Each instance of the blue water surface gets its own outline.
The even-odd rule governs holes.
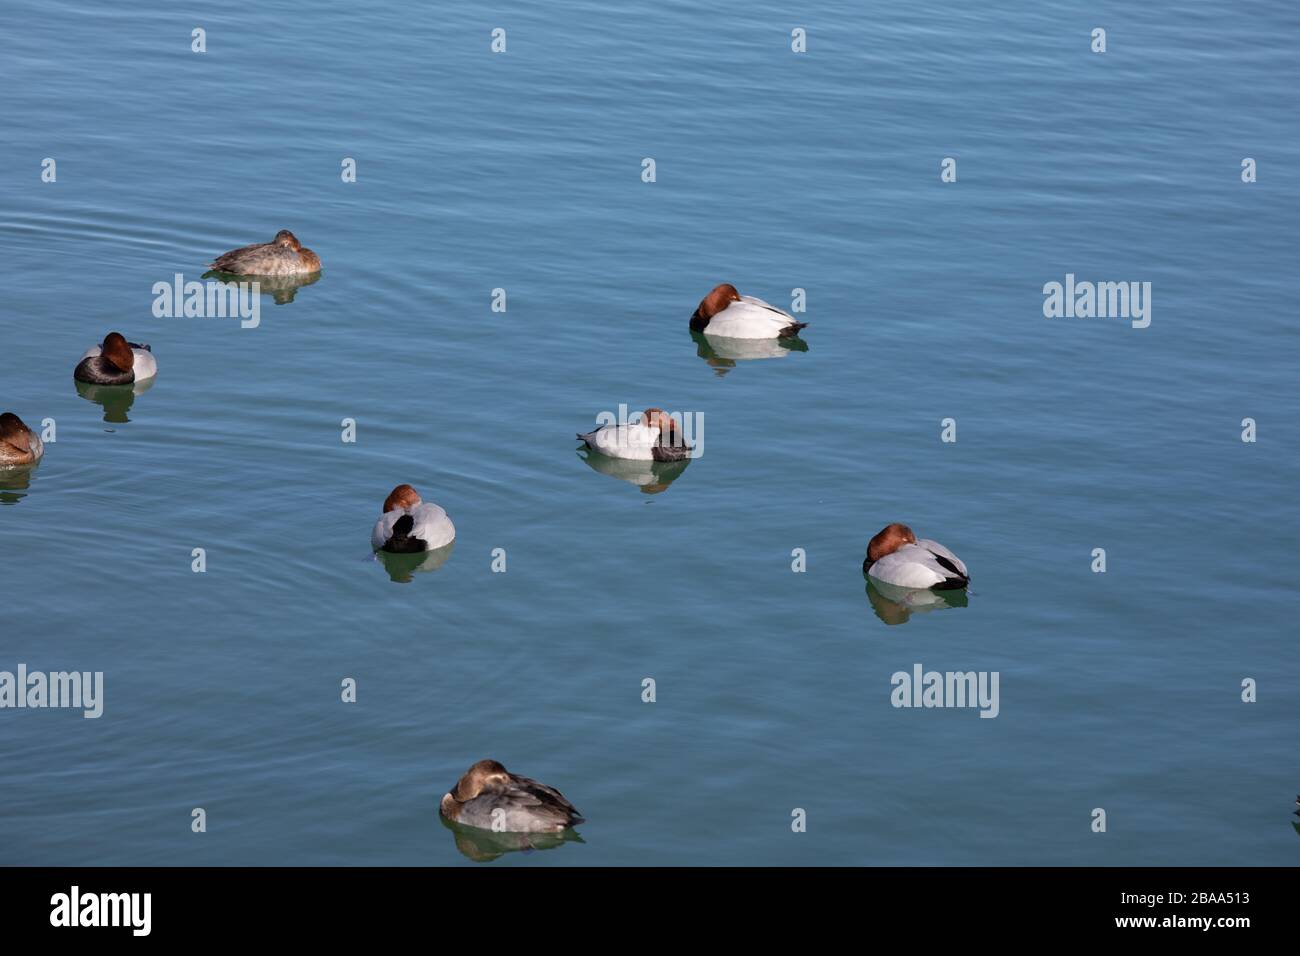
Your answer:
[[[1290,813],[1300,780],[1300,663],[1295,652],[1297,435],[1296,251],[1300,8],[1278,3],[654,3],[247,4],[17,2],[0,14],[0,252],[5,268],[0,408],[57,428],[38,469],[0,481],[0,669],[103,671],[104,716],[91,721],[70,710],[0,710],[0,864],[769,864],[1292,864],[1300,848]],[[579,844],[504,854],[440,824],[437,800],[471,763],[485,756],[560,788],[587,816]],[[154,317],[154,283],[199,279],[213,256],[287,228],[322,256],[323,276],[282,303],[263,295],[256,329],[229,318]],[[584,460],[571,436],[622,404],[704,415],[703,453],[670,482],[607,474]],[[921,610],[869,591],[860,567],[868,539],[895,519],[957,551],[974,576],[966,606]],[[722,280],[787,309],[804,289],[805,349],[749,360],[692,337],[686,322],[700,297]],[[403,481],[448,509],[459,533],[440,570],[390,575],[367,541],[386,494]],[[83,351],[114,329],[150,345],[161,369],[152,388],[125,400],[81,395],[70,374]],[[999,672],[1000,713],[891,707],[891,674],[925,669]],[[1151,322],[1043,317],[1044,283],[1081,280],[1151,282]]]

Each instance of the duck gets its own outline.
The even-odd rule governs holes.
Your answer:
[[[0,467],[9,467],[30,465],[39,461],[43,454],[43,442],[34,430],[27,427],[20,417],[10,412],[0,413]]]
[[[455,528],[444,509],[435,504],[423,502],[417,491],[410,484],[400,484],[391,491],[384,503],[383,513],[374,526],[371,542],[374,550],[402,554],[437,550],[451,543],[455,537]]]
[[[966,566],[953,552],[933,540],[917,538],[909,526],[899,523],[890,523],[870,540],[863,570],[870,578],[896,587],[914,589],[949,590],[966,588],[971,580]]]
[[[725,283],[717,286],[701,301],[690,320],[690,330],[704,333],[709,336],[744,339],[767,339],[792,337],[809,323],[798,322],[789,314],[755,297],[741,296],[733,285]]]
[[[97,385],[130,385],[152,379],[157,373],[157,365],[149,345],[129,342],[119,332],[110,332],[104,339],[101,345],[90,347],[74,370],[74,377],[77,381]]]
[[[321,267],[320,257],[311,250],[304,247],[290,230],[280,230],[271,242],[248,245],[222,254],[209,265],[217,271],[238,275],[271,276],[304,275],[320,272]]]
[[[685,442],[675,420],[661,409],[652,407],[645,410],[638,422],[601,426],[590,432],[577,434],[576,439],[584,442],[588,448],[612,458],[659,461],[663,462],[680,461],[690,458],[693,448]]]
[[[473,764],[450,791],[441,798],[440,809],[442,817],[454,823],[501,832],[558,832],[585,822],[575,807],[556,789],[510,772],[498,761],[486,759]]]

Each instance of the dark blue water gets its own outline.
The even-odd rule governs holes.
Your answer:
[[[0,251],[6,270],[0,408],[58,428],[37,470],[0,481],[0,669],[104,671],[104,716],[62,710],[0,710],[6,800],[0,808],[0,863],[446,864],[485,854],[440,825],[437,800],[473,761],[488,756],[560,788],[586,815],[581,844],[501,856],[498,864],[1290,864],[1300,848],[1289,814],[1300,779],[1296,636],[1297,336],[1294,315],[1299,11],[1283,3],[907,5],[662,4],[632,12],[584,1],[553,6],[275,4],[230,13],[158,3],[126,9],[57,2],[11,4],[0,17]],[[282,304],[263,296],[257,329],[227,318],[155,318],[153,283],[199,278],[213,255],[290,228],[325,261],[322,277]],[[570,437],[621,404],[704,414],[705,452],[665,487],[588,467]],[[975,580],[966,606],[920,611],[868,590],[860,568],[868,538],[895,519],[957,551]],[[691,338],[687,316],[722,280],[786,308],[805,289],[806,350],[747,360]],[[395,582],[367,544],[385,495],[405,481],[450,512],[459,536],[445,566]],[[79,395],[71,368],[111,328],[152,345],[161,373],[129,406]],[[1000,711],[892,708],[890,675],[913,667],[1000,673]],[[1151,322],[1043,317],[1043,286],[1070,273],[1082,280],[1151,282]],[[807,53],[790,51],[794,27],[807,28]],[[190,832],[193,808],[207,810],[207,833]],[[206,29],[207,53],[190,52],[193,28]],[[940,182],[943,158],[957,160],[957,182]]]

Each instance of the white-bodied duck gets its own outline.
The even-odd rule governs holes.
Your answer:
[[[152,379],[157,373],[157,364],[149,345],[129,342],[119,332],[110,332],[100,345],[89,348],[74,370],[74,378],[78,381],[95,385],[130,385]]]
[[[741,296],[733,285],[725,283],[717,286],[701,301],[690,321],[690,328],[711,337],[746,339],[770,339],[794,336],[808,324],[797,321],[789,314],[755,297]]]
[[[870,540],[863,569],[868,576],[883,583],[903,588],[943,590],[966,588],[970,580],[966,565],[953,552],[933,540],[917,538],[908,526],[898,523],[890,523]]]
[[[400,554],[432,551],[449,545],[455,538],[454,525],[443,509],[435,504],[423,502],[416,490],[409,484],[401,484],[393,489],[385,501],[382,515],[373,528],[371,542],[374,550]]]
[[[664,462],[680,461],[690,458],[693,450],[686,442],[675,420],[659,408],[647,408],[638,421],[615,425],[603,425],[591,432],[578,434],[576,438],[595,451],[612,458],[659,461]]]

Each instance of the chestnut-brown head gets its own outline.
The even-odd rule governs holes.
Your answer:
[[[119,332],[110,332],[105,338],[101,347],[102,357],[122,372],[128,372],[133,369],[134,361],[134,354],[127,340]]]
[[[716,286],[701,302],[696,312],[699,318],[706,321],[725,309],[733,302],[740,301],[740,295],[733,285],[726,283]]]
[[[31,433],[23,421],[15,414],[7,412],[0,415],[0,442],[7,444],[24,453],[31,453]]]
[[[891,523],[872,538],[868,546],[867,557],[869,561],[874,562],[908,544],[916,544],[916,537],[909,527],[900,523]]]
[[[291,249],[297,251],[301,249],[301,245],[294,234],[288,230],[281,230],[276,235],[273,241],[274,243]]]
[[[395,487],[385,501],[383,510],[384,514],[397,509],[409,509],[421,503],[421,498],[414,488],[408,484],[402,484]]]
[[[454,798],[460,802],[471,800],[487,789],[506,785],[509,781],[510,775],[504,766],[495,760],[485,759],[477,762],[461,777],[453,791]]]
[[[672,431],[677,427],[673,418],[661,409],[652,407],[645,410],[642,415],[642,424],[651,427],[658,427],[662,432],[667,433]]]

